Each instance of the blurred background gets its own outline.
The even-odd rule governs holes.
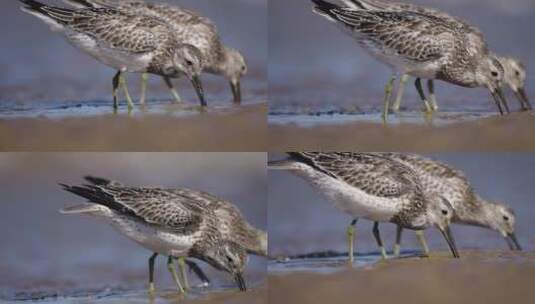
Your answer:
[[[71,46],[62,35],[52,32],[47,25],[37,18],[21,11],[19,2],[14,0],[0,2],[0,28],[4,28],[2,48],[0,50],[0,111],[1,115],[22,116],[45,110],[56,110],[62,107],[80,107],[81,101],[85,105],[98,106],[103,105],[109,110],[112,98],[111,91],[111,81],[116,71],[100,63],[88,55]],[[168,0],[148,2],[164,2],[181,6],[208,17],[217,25],[224,44],[242,51],[248,65],[248,75],[242,79],[243,103],[265,102],[267,94],[267,0],[261,0]],[[222,104],[227,106],[231,104],[232,96],[228,82],[222,77],[204,74],[203,79],[209,104]],[[149,105],[159,100],[168,105],[172,97],[160,77],[151,75],[147,94]],[[197,98],[189,81],[185,79],[174,80],[175,85],[184,100],[197,103]],[[128,78],[130,92],[135,102],[139,99],[139,74],[130,74]],[[42,0],[49,5],[67,6],[60,0]]]
[[[354,39],[344,33],[334,24],[312,12],[312,2],[308,0],[270,0],[269,11],[269,69],[270,109],[271,113],[282,113],[312,108],[317,111],[332,109],[341,109],[363,111],[377,111],[381,109],[385,85],[391,72],[389,68],[375,60],[360,48]],[[482,30],[491,49],[499,54],[518,57],[527,67],[529,75],[535,64],[535,43],[533,39],[528,39],[535,24],[535,0],[407,0],[406,2],[432,7],[465,19]],[[468,89],[440,82],[436,82],[436,89],[440,110],[452,110],[495,111],[495,105],[486,89]],[[414,79],[407,82],[403,105],[413,110],[419,110],[420,104],[414,85]],[[527,95],[534,94],[535,78],[527,76]],[[520,105],[509,92],[509,99],[512,108],[517,109]]]
[[[301,178],[285,171],[268,170],[269,192],[268,209],[269,245],[270,255],[274,256],[281,255],[285,256],[332,250],[347,252],[346,228],[352,220],[351,216],[336,209]],[[516,215],[516,232],[523,249],[530,252],[535,249],[534,221],[535,211],[532,200],[535,195],[533,184],[535,174],[532,169],[535,165],[535,154],[497,153],[440,153],[426,155],[463,171],[478,194],[489,201],[503,202],[514,208]],[[498,250],[509,251],[506,241],[497,232],[472,226],[453,225],[452,230],[461,254],[466,249]],[[373,222],[361,219],[357,224],[356,237],[356,253],[379,252],[372,232]],[[448,251],[447,245],[437,229],[432,228],[425,231],[431,251]],[[387,251],[391,251],[395,240],[395,225],[386,223],[379,226]],[[402,243],[402,250],[421,250],[413,232],[405,230]],[[285,158],[284,154],[270,154],[270,160]]]
[[[83,176],[88,174],[118,180],[128,185],[141,186],[183,187],[205,191],[235,204],[250,223],[261,229],[266,229],[266,153],[27,153],[1,153],[0,158],[0,183],[2,187],[0,222],[0,298],[15,299],[39,298],[58,295],[74,295],[78,292],[113,290],[140,290],[140,294],[145,298],[148,279],[147,261],[152,253],[120,234],[109,225],[87,216],[67,216],[59,214],[58,210],[63,207],[81,203],[86,200],[62,190],[58,183],[75,184],[83,183]],[[265,282],[266,265],[265,259],[251,256],[246,272],[247,284],[254,290]],[[223,288],[236,289],[230,276],[199,262],[213,284],[208,291]],[[174,290],[174,286],[166,267],[166,258],[160,257],[156,260],[155,281],[157,290]],[[200,283],[193,274],[189,275],[192,286]]]

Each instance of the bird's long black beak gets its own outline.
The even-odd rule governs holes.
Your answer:
[[[514,92],[516,96],[519,100],[522,106],[522,110],[524,111],[533,110],[524,88],[520,88]]]
[[[205,107],[207,105],[205,99],[204,92],[201,80],[199,76],[197,75],[195,75],[191,77],[191,82],[195,89],[201,104],[201,106]]]
[[[230,84],[234,100],[234,102],[238,104],[241,103],[242,98],[241,93],[241,86],[239,78],[237,81],[232,81],[231,79]]]
[[[460,256],[457,250],[454,239],[451,233],[449,226],[444,229],[440,228],[439,229],[443,235],[447,242],[453,255],[455,258],[459,258]]]
[[[242,274],[241,273],[237,273],[235,276],[235,280],[241,292],[242,291],[246,291],[246,284]]]
[[[491,93],[499,110],[501,115],[504,115],[504,109],[506,114],[510,113],[510,111],[506,100],[501,89],[499,88],[498,88],[493,91],[491,91]]]
[[[510,249],[514,251],[522,251],[522,248],[519,243],[514,233],[508,233],[505,238],[508,244]]]

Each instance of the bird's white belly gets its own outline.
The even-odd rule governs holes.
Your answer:
[[[316,188],[332,202],[336,208],[349,214],[354,217],[362,217],[373,221],[388,222],[401,208],[401,204],[400,199],[379,197],[374,195],[369,194],[340,180],[324,175],[311,179],[312,185]]]
[[[162,230],[156,229],[153,227],[120,215],[117,215],[111,219],[113,226],[126,236],[149,250],[165,255],[178,256],[186,256],[188,251],[193,245],[195,240],[195,235],[182,236]]]
[[[94,38],[84,34],[73,32],[66,34],[68,41],[76,47],[87,53],[99,61],[115,69],[125,72],[136,72],[141,73],[146,71],[148,66],[152,59],[152,53],[144,53],[140,54],[136,53],[130,53],[98,45]]]

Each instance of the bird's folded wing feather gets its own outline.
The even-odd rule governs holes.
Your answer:
[[[399,163],[386,159],[375,154],[367,153],[337,152],[339,153],[303,152],[302,157],[308,159],[310,164],[334,177],[371,195],[383,197],[395,197],[403,195],[415,187],[414,176],[411,170],[407,167]]]
[[[157,188],[112,187],[99,187],[103,191],[112,196],[117,203],[127,208],[144,220],[149,223],[175,230],[191,229],[200,225],[203,219],[202,212],[202,207],[194,201],[186,198],[182,196],[178,196],[163,189]]]
[[[86,34],[96,38],[99,44],[116,50],[139,53],[149,52],[155,50],[160,43],[165,33],[158,29],[162,29],[162,23],[153,18],[142,16],[136,16],[123,13],[113,9],[98,8],[96,9],[88,9],[73,11],[66,22],[69,27],[74,31]]]
[[[409,60],[423,62],[433,60],[442,57],[446,50],[453,47],[454,33],[453,29],[437,17],[411,12],[375,11],[367,11],[338,8],[329,11],[330,16],[334,18],[350,29],[362,36],[367,40],[394,51]]]

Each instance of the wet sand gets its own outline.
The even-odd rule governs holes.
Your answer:
[[[266,151],[267,124],[266,119],[267,105],[261,104],[243,106],[237,110],[217,112],[211,112],[181,117],[153,114],[129,117],[125,114],[82,117],[74,117],[57,119],[49,118],[17,118],[0,120],[0,150],[5,151],[163,151],[201,151],[205,152],[214,151]]]
[[[86,291],[72,292],[69,294],[38,292],[20,292],[10,299],[12,301],[38,301],[46,303],[98,303],[102,304],[123,303],[151,303],[149,304],[166,303],[203,304],[207,303],[214,304],[238,304],[242,303],[247,304],[251,303],[255,304],[268,303],[267,292],[267,281],[260,286],[250,289],[246,292],[241,292],[236,289],[222,290],[190,290],[187,295],[178,294],[175,290],[170,289],[162,291],[158,291],[153,296],[149,295],[146,289],[133,291],[123,290],[114,290]]]
[[[427,125],[423,123],[398,123],[385,126],[381,123],[371,122],[351,122],[339,124],[335,123],[328,124],[324,123],[307,126],[300,125],[296,123],[274,124],[269,124],[269,151],[292,151],[315,150],[340,151],[344,150],[378,151],[407,151],[430,152],[467,151],[530,151],[535,150],[535,138],[532,131],[535,127],[535,113],[529,113],[513,113],[505,117],[494,116],[439,126]]]
[[[338,272],[330,274],[323,274],[311,272],[289,273],[269,275],[269,298],[272,303],[399,303],[507,303],[530,303],[535,295],[533,288],[535,281],[535,253],[516,254],[495,252],[462,252],[463,257],[459,260],[444,256],[429,258],[418,258],[396,259],[381,262],[371,269],[340,268]]]

